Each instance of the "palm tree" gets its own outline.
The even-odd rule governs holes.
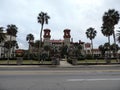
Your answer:
[[[103,18],[103,24],[105,25],[102,25],[107,27],[105,28],[109,30],[107,31],[112,31],[114,42],[116,45],[116,41],[114,27],[117,23],[118,24],[120,16],[117,10],[116,12],[115,9],[109,9],[108,12],[105,12]],[[116,52],[116,47],[115,49],[115,54]]]
[[[7,35],[11,36],[8,38],[10,38],[9,42],[10,41],[9,45],[9,49],[8,62],[9,64],[10,52],[11,49],[12,45],[11,47],[12,43],[11,45],[12,37],[12,36],[16,37],[17,32],[18,28],[17,29],[16,25],[10,24],[12,25],[7,25],[7,30],[6,28],[7,34]]]
[[[41,24],[41,31],[40,31],[40,42],[39,42],[40,44],[39,44],[39,55],[41,50],[40,49],[42,47],[42,31],[43,31],[43,26],[44,26],[44,24],[48,24],[48,19],[50,19],[50,17],[47,15],[47,13],[41,12],[39,14],[37,18],[38,19],[38,23],[40,23]],[[39,57],[39,60],[40,60],[40,57]],[[39,56],[40,56],[40,55]]]
[[[92,48],[92,57],[93,55],[93,40],[95,37],[97,33],[97,31],[93,28],[91,27],[86,30],[86,34],[87,38],[89,38],[91,40]]]
[[[101,31],[104,36],[108,37],[108,42],[110,45],[110,36],[111,36],[113,32],[113,28],[110,27],[104,24],[103,25],[101,28],[103,29]]]
[[[29,52],[28,59],[30,59],[30,55],[31,51],[30,53],[31,45],[33,42],[34,38],[33,34],[28,34],[26,38],[27,42],[28,40],[29,46]]]

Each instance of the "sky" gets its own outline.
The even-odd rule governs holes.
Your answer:
[[[102,16],[105,14],[103,13],[109,10],[107,9],[114,9],[118,11],[120,14],[120,0],[0,0],[0,28],[1,26],[6,28],[8,24],[15,24],[18,28],[17,39],[19,46],[19,48],[26,49],[28,49],[28,43],[26,40],[26,36],[31,33],[34,35],[36,41],[37,39],[38,41],[41,26],[37,21],[38,14],[42,11],[47,13],[50,17],[48,25],[44,25],[44,28],[49,28],[51,31],[51,39],[63,39],[63,30],[66,29],[70,29],[71,31],[71,39],[72,37],[74,42],[78,42],[80,40],[84,42],[89,42],[91,41],[87,38],[85,33],[88,28],[91,27],[95,28],[96,32],[97,30],[97,35],[93,41],[94,47],[94,48],[98,48],[98,46],[107,42],[107,37],[104,37],[101,32],[102,20]],[[120,25],[120,21],[115,27],[115,31],[119,30]],[[113,40],[112,36],[111,39],[112,41]],[[114,41],[110,42],[112,43]]]

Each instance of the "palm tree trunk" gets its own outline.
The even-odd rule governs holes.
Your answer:
[[[30,58],[31,54],[31,50],[30,52],[31,48],[30,41],[29,39],[29,50],[28,59],[30,60],[30,64],[32,64],[32,59]]]
[[[39,49],[39,55],[38,53],[39,56],[38,57],[40,62],[41,49],[42,47],[42,35],[43,27],[43,23],[41,26],[40,36]]]
[[[13,46],[12,50],[13,58],[15,58],[15,46]]]
[[[28,52],[29,50],[28,55],[28,59],[30,59],[30,39],[29,41],[29,48]]]
[[[9,64],[10,55],[11,51],[11,42],[12,36],[10,34],[10,40],[8,52],[8,60],[7,64]]]
[[[110,56],[111,52],[110,46],[109,47],[107,58],[108,57],[107,63],[108,63],[112,62],[110,61],[111,59],[111,54]],[[110,44],[110,36],[108,36],[108,40],[109,46]]]
[[[92,58],[94,58],[93,51],[93,40],[91,40],[92,50]]]
[[[117,59],[117,54],[116,43],[115,31],[113,31],[113,36],[115,47],[115,54],[114,54]]]

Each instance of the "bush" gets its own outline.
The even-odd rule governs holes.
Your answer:
[[[53,60],[49,57],[44,61],[51,61]]]
[[[88,59],[93,59],[92,55],[88,54],[88,56],[87,54],[85,58]]]
[[[85,56],[81,55],[76,59],[79,60],[85,60]]]
[[[68,58],[67,61],[68,63],[72,64],[72,59]]]

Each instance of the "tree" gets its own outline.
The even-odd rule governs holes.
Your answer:
[[[41,12],[41,13],[40,12],[37,18],[38,19],[38,23],[40,23],[41,24],[41,30],[40,30],[40,44],[39,44],[39,54],[40,54],[40,50],[42,46],[42,31],[43,31],[43,26],[44,26],[44,24],[48,24],[48,19],[50,19],[50,17],[47,15],[47,13]],[[39,60],[40,60],[40,57],[39,57]],[[40,55],[39,56],[40,56]]]
[[[101,31],[104,36],[108,37],[108,42],[110,45],[110,36],[111,36],[113,32],[113,28],[110,28],[110,27],[103,24],[102,29]]]
[[[4,53],[5,51],[4,55],[4,57],[7,52],[7,57],[8,59],[9,60],[9,49],[12,48],[12,44],[11,43],[13,42],[9,41],[7,41],[5,42],[3,48],[4,46]],[[8,60],[8,64],[9,64],[9,62]]]
[[[28,34],[26,37],[27,42],[28,40],[29,45],[29,49],[28,52],[29,50],[28,59],[30,59],[30,55],[31,51],[30,53],[31,45],[33,42],[34,38],[33,34]]]
[[[39,48],[39,46],[40,42],[39,44],[40,40],[36,40],[34,44],[34,46],[38,51]]]
[[[61,56],[62,57],[68,56],[68,46],[66,45],[62,45],[60,50]],[[56,52],[55,51],[55,53],[56,53]]]
[[[109,36],[113,34],[114,44],[116,44],[116,41],[114,27],[117,23],[118,24],[120,16],[117,10],[116,12],[115,9],[109,9],[108,11],[104,13],[103,18],[103,28],[104,26],[107,30],[107,32],[111,32],[111,34],[109,34]],[[115,51],[116,53],[116,49],[115,47]]]
[[[6,38],[6,37],[5,33],[3,33],[4,28],[2,27],[0,27],[0,47],[3,48],[3,43],[1,42],[4,42]],[[4,56],[5,51],[4,54],[2,51],[1,56],[3,54]]]
[[[93,28],[91,27],[86,30],[86,34],[87,38],[89,38],[91,40],[92,48],[92,57],[93,55],[93,40],[95,37],[97,33],[97,31]]]
[[[105,50],[103,45],[101,45],[100,44],[99,49],[101,52],[102,58],[105,54]]]
[[[78,43],[74,43],[75,52],[75,56],[79,57],[81,55],[82,45],[81,45]]]
[[[5,33],[3,33],[3,27],[0,27],[0,43],[4,41],[5,41],[6,35],[5,37]]]
[[[104,45],[105,53],[105,59],[107,63],[110,63],[111,62],[109,58],[111,58],[111,57],[110,44],[109,43],[105,43]]]
[[[118,52],[119,46],[117,44],[113,43],[110,47],[112,52],[113,52],[113,56],[115,57],[117,50]]]
[[[15,56],[15,48],[19,48],[18,44],[16,40],[12,40],[14,41],[11,41],[12,51],[13,55],[13,59]]]
[[[45,45],[44,48],[44,49],[41,56],[43,56],[40,58],[44,60],[43,61],[49,58],[50,54],[49,56],[50,52],[49,54],[50,50],[50,46],[49,45]],[[42,61],[42,63],[43,63],[43,62]]]
[[[9,35],[10,40],[8,41],[10,41],[9,45],[9,49],[8,62],[9,64],[10,53],[12,46],[11,47],[12,43],[11,45],[12,37],[12,36],[16,37],[17,32],[18,28],[17,29],[16,25],[10,24],[12,25],[7,25],[7,30],[6,28],[7,34],[8,35]]]
[[[49,45],[45,45],[47,46],[44,46],[44,50],[47,51],[48,57],[49,57],[50,46]]]

